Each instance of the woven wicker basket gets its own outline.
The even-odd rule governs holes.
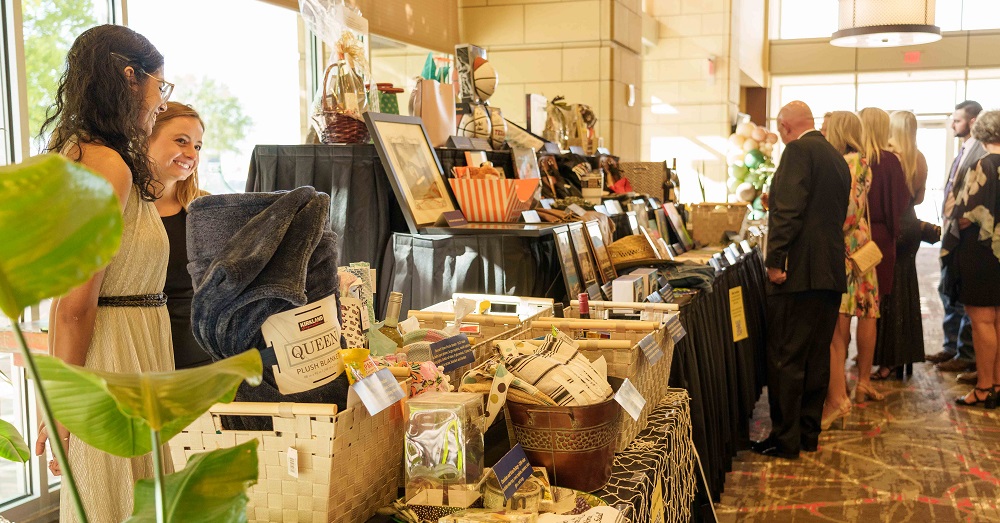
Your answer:
[[[170,441],[175,470],[182,469],[192,454],[233,446],[255,438],[258,440],[259,482],[248,491],[247,522],[285,522],[314,523],[364,521],[374,515],[377,509],[392,504],[402,480],[402,459],[405,424],[402,401],[371,417],[352,393],[346,410],[337,413],[336,405],[291,403],[234,403],[217,405]],[[222,429],[219,415],[270,415],[273,421],[274,431],[231,431]],[[289,475],[286,462],[289,448],[295,448],[299,459],[298,478]],[[409,383],[402,383],[404,390],[409,391]]]
[[[320,138],[323,144],[352,143],[366,143],[369,139],[369,130],[359,114],[355,117],[337,110],[333,105],[332,97],[328,93],[328,83],[330,79],[331,71],[338,65],[334,63],[327,67],[324,77],[322,100],[322,117],[324,125]]]
[[[476,360],[471,364],[459,368],[447,374],[451,379],[451,383],[457,387],[465,373],[483,363],[495,354],[493,342],[499,340],[507,340],[523,337],[534,319],[551,316],[551,311],[544,310],[523,321],[516,316],[498,315],[480,315],[472,314],[465,317],[463,323],[474,323],[479,325],[481,333],[472,347]],[[407,317],[416,317],[420,323],[421,328],[434,329],[440,330],[445,328],[448,322],[454,321],[454,313],[422,311],[410,310]]]
[[[692,205],[690,209],[693,231],[693,239],[701,245],[718,244],[723,243],[722,238],[725,231],[739,232],[747,212],[747,203],[738,204],[718,203],[702,203]]]
[[[592,361],[602,356],[607,360],[609,377],[628,378],[647,401],[647,405],[637,421],[626,415],[621,417],[615,452],[622,452],[641,430],[645,427],[647,414],[660,400],[667,391],[674,345],[665,328],[656,322],[628,321],[590,320],[575,318],[544,318],[533,321],[527,337],[536,338],[551,332],[553,326],[566,334],[579,340],[580,351]],[[638,343],[650,333],[665,355],[656,365],[650,366]],[[585,330],[595,330],[611,332],[611,340],[581,339]]]

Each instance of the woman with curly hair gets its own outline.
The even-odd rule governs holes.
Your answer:
[[[958,298],[965,306],[971,321],[977,373],[977,382],[973,390],[955,400],[960,407],[981,404],[988,409],[996,408],[1000,394],[1000,351],[997,346],[1000,335],[1000,228],[996,222],[1000,212],[1000,110],[981,112],[972,128],[972,136],[983,144],[987,153],[966,176],[964,187],[957,198],[951,215],[952,223],[957,223],[958,231],[949,230],[943,240],[943,250],[956,253],[956,259],[959,270]]]
[[[174,86],[163,79],[163,57],[146,38],[123,26],[105,25],[88,29],[75,40],[67,56],[66,69],[59,82],[55,104],[50,109],[41,133],[52,130],[46,151],[60,153],[107,178],[117,194],[123,214],[123,232],[120,247],[110,264],[86,283],[53,301],[50,316],[50,352],[68,363],[95,370],[125,373],[168,371],[174,369],[169,320],[163,291],[168,255],[168,240],[153,203],[163,185],[156,181],[148,153],[148,140],[157,114],[161,112]],[[130,459],[113,456],[85,444],[59,425],[51,441],[65,446],[84,507],[91,521],[123,521],[132,514],[134,485],[137,480],[153,476],[153,465],[150,455]],[[76,514],[64,488],[61,501],[60,522],[76,521]],[[35,451],[41,454],[49,431],[42,429]],[[51,472],[59,474],[58,465],[50,461]]]

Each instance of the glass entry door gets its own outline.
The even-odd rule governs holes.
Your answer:
[[[925,156],[928,166],[928,173],[925,196],[923,202],[916,207],[916,213],[919,219],[933,223],[941,224],[941,212],[944,199],[943,192],[950,166],[955,154],[956,144],[948,119],[939,117],[932,119],[920,119],[918,123],[917,140],[917,147]]]

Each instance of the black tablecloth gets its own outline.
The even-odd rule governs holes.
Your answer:
[[[755,404],[765,384],[766,354],[764,267],[759,251],[755,250],[717,277],[710,293],[702,293],[681,309],[681,320],[688,334],[675,346],[670,381],[671,386],[687,389],[691,397],[692,436],[703,466],[712,500],[718,501],[724,485],[725,475],[731,468],[732,459],[737,451],[746,449],[749,439],[749,424]],[[749,338],[733,343],[729,310],[729,288],[741,286]]]
[[[352,262],[367,261],[374,268],[380,267],[393,231],[408,231],[406,224],[374,145],[257,145],[252,153],[246,188],[246,192],[265,192],[294,189],[303,186],[311,186],[332,196],[330,218],[333,232],[337,234],[340,251],[339,265],[346,265]]]
[[[561,301],[566,294],[553,237],[528,238],[504,235],[436,237],[395,233],[387,245],[377,283],[379,295],[387,296],[392,290],[403,293],[402,310],[420,309],[452,298],[452,293],[463,292],[554,298]]]

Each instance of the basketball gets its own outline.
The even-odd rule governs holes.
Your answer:
[[[481,58],[477,57],[474,61],[473,66],[473,77],[476,93],[481,101],[487,101],[494,93],[498,83],[497,73],[491,63]]]
[[[490,107],[488,110],[490,115],[492,131],[490,141],[493,148],[498,150],[502,148],[503,144],[506,142],[507,124],[499,108],[495,107]]]
[[[459,124],[459,135],[473,138],[480,138],[489,139],[492,131],[492,127],[490,118],[485,107],[480,105],[473,105],[471,113],[464,114]]]

